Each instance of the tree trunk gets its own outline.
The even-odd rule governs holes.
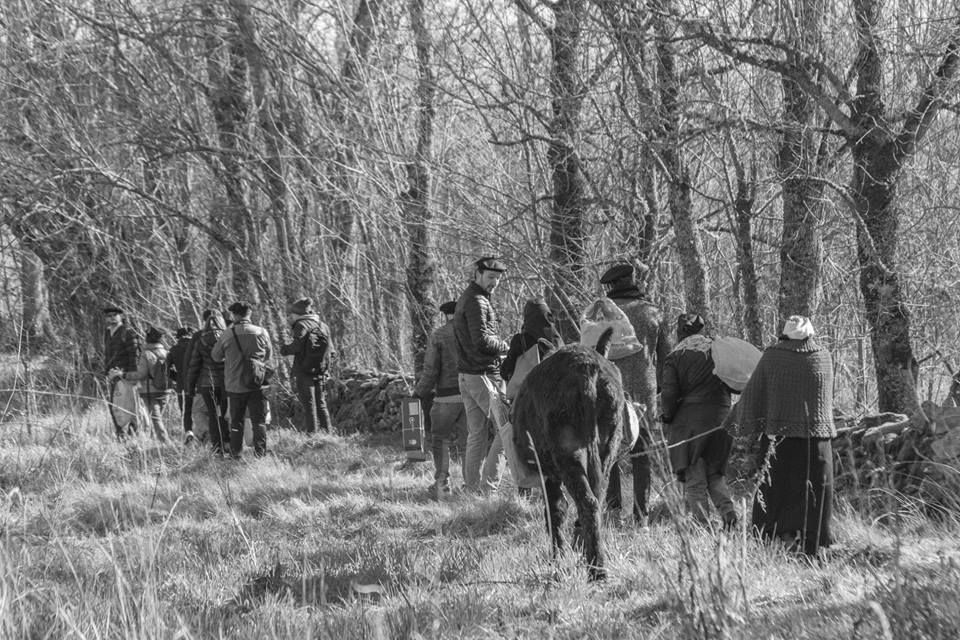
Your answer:
[[[20,285],[22,305],[23,332],[29,343],[29,349],[33,351],[44,346],[53,335],[49,307],[49,297],[44,270],[44,265],[41,259],[33,252],[28,249],[20,249]]]
[[[417,142],[413,160],[407,164],[408,189],[402,198],[403,209],[409,231],[410,252],[407,273],[408,304],[411,320],[415,372],[418,377],[422,368],[426,345],[437,311],[432,294],[436,277],[436,266],[432,257],[433,241],[428,226],[431,219],[431,213],[429,204],[431,147],[434,113],[435,80],[431,64],[431,40],[424,18],[424,0],[409,0],[409,10],[417,56],[418,77],[417,88]]]
[[[781,80],[783,92],[784,119],[779,158],[779,170],[782,176],[783,226],[780,256],[781,274],[778,307],[779,316],[778,331],[790,315],[815,316],[821,295],[823,249],[820,231],[823,209],[823,183],[816,179],[817,147],[811,127],[817,111],[814,99],[790,75],[782,75]],[[800,0],[790,18],[783,20],[784,30],[793,47],[787,54],[787,64],[804,74],[812,72],[802,61],[802,54],[815,55],[819,52],[820,24],[823,9],[822,0]]]
[[[663,147],[660,153],[668,184],[668,205],[672,218],[683,275],[686,311],[701,314],[709,325],[713,319],[709,296],[709,277],[696,218],[692,203],[690,176],[681,151],[682,143],[680,136],[680,81],[676,67],[677,57],[673,42],[674,34],[664,15],[673,9],[670,0],[653,0],[651,4],[652,20],[657,37],[656,49],[657,67],[657,87],[659,94],[659,115]]]
[[[584,255],[585,182],[577,147],[580,135],[580,114],[583,97],[583,89],[579,76],[581,49],[581,27],[585,12],[585,0],[559,0],[553,5],[554,25],[549,32],[553,62],[551,79],[552,117],[547,155],[552,174],[553,192],[553,206],[550,231],[550,257],[554,272],[553,298],[560,311],[558,322],[564,340],[575,341],[579,338],[579,310],[583,291]]]

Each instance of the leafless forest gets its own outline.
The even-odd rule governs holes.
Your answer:
[[[460,292],[468,263],[481,253],[500,254],[512,267],[497,295],[505,335],[516,330],[524,298],[546,292],[572,339],[580,309],[599,294],[598,274],[615,260],[649,265],[646,285],[668,318],[685,309],[706,315],[715,331],[769,344],[785,314],[808,313],[835,351],[841,406],[917,413],[919,399],[945,400],[959,355],[960,261],[958,82],[960,20],[956,3],[927,0],[707,0],[695,3],[682,0],[6,0],[0,13],[0,193],[3,258],[3,342],[9,349],[70,351],[81,369],[96,369],[103,301],[124,305],[138,324],[197,325],[200,310],[244,296],[258,303],[261,322],[281,337],[285,300],[305,293],[316,297],[333,331],[340,364],[412,371],[442,301]]]

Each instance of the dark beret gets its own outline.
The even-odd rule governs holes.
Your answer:
[[[600,284],[608,284],[627,278],[632,278],[634,274],[634,267],[630,264],[625,263],[612,266],[600,277]]]
[[[122,314],[124,313],[122,309],[116,306],[107,306],[103,308],[103,314],[114,314],[112,313]]]

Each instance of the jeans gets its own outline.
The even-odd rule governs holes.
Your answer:
[[[706,461],[702,457],[685,470],[684,493],[685,502],[688,509],[695,519],[701,522],[707,522],[709,511],[709,500],[713,502],[725,523],[736,520],[736,511],[727,484],[723,475],[716,473],[708,474]]]
[[[462,401],[450,402],[440,402],[434,401],[430,413],[432,426],[431,437],[431,447],[435,470],[434,478],[437,486],[447,486],[449,482],[450,451],[465,424],[466,415]]]
[[[148,406],[150,420],[155,435],[160,442],[166,442],[169,438],[168,434],[163,421],[162,413],[167,401],[167,395],[142,395],[141,399]]]
[[[295,379],[297,393],[303,409],[303,417],[302,430],[310,434],[315,433],[318,429],[326,432],[330,432],[330,417],[325,396],[323,379],[297,375]]]
[[[228,392],[228,404],[230,420],[230,453],[235,458],[239,458],[243,448],[244,418],[248,410],[252,426],[254,452],[257,457],[266,455],[266,409],[265,398],[261,389],[257,389],[252,391],[240,393]]]
[[[176,393],[178,402],[178,406],[182,419],[184,434],[193,430],[193,419],[192,414],[194,397],[179,390]]]
[[[484,466],[484,485],[489,486],[493,480],[490,474],[492,465],[484,462],[488,449],[488,419],[491,415],[491,405],[500,401],[492,396],[498,391],[503,391],[503,380],[496,374],[460,374],[459,376],[459,385],[466,415],[467,431],[467,440],[463,466],[464,479],[466,490],[475,492],[480,490],[481,480],[481,465]],[[497,462],[498,454],[492,459]],[[495,447],[498,440],[494,439]]]
[[[230,447],[230,431],[228,417],[228,404],[226,392],[223,388],[206,387],[200,389],[202,399],[206,407],[209,426],[209,435],[212,447],[215,453],[224,453]]]

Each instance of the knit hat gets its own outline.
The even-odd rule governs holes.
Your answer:
[[[155,327],[151,327],[146,331],[145,339],[147,343],[159,343],[162,339],[165,334],[161,329]]]
[[[701,332],[705,325],[703,318],[700,315],[692,313],[683,313],[678,316],[677,323],[677,338],[679,342],[688,337]]]
[[[304,297],[291,302],[287,307],[287,311],[288,313],[300,316],[305,315],[311,312],[313,303],[312,299],[308,297]]]
[[[507,270],[505,264],[494,257],[489,256],[487,257],[483,257],[475,262],[475,269],[481,272],[486,271],[493,271],[502,273]]]
[[[795,315],[788,318],[784,326],[783,333],[788,339],[801,340],[809,338],[815,335],[815,330],[809,318],[803,316]]]
[[[252,308],[249,302],[245,301],[236,301],[227,308],[229,312],[235,315],[241,316],[245,316],[251,312]]]
[[[443,313],[447,315],[454,315],[456,308],[456,301],[447,301],[440,305],[439,310]]]

